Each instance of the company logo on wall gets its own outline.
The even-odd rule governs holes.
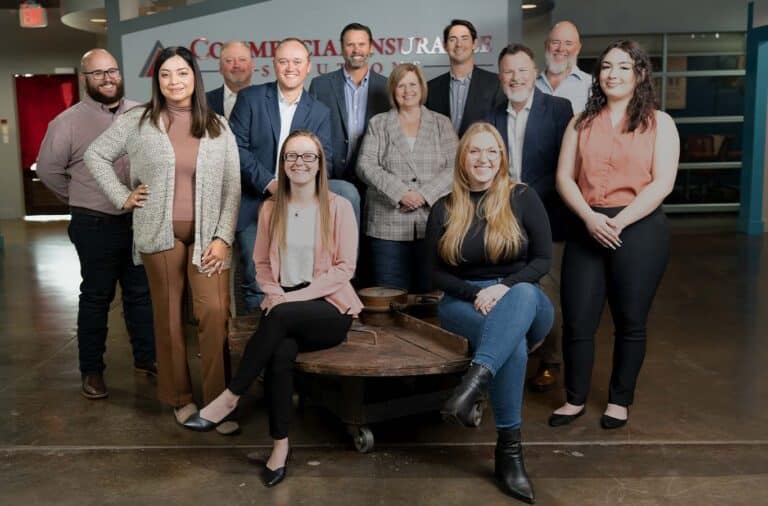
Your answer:
[[[408,61],[419,64],[418,56],[445,54],[441,37],[412,36],[376,38],[372,42],[372,59],[377,56],[394,58],[389,62],[371,60],[371,68],[377,72],[387,72],[403,61]],[[270,40],[268,41],[246,41],[250,48],[252,57],[257,61],[256,73],[262,77],[269,77],[272,72],[271,60],[280,40]],[[204,68],[203,62],[210,60],[219,60],[223,41],[211,41],[205,37],[194,38],[187,46]],[[330,39],[305,39],[303,41],[312,58],[338,57],[342,55],[340,42]],[[164,47],[160,41],[155,42],[138,77],[151,77],[157,58]],[[493,37],[489,35],[479,35],[477,41],[478,45],[476,53],[490,53],[493,49]],[[316,73],[321,74],[335,70],[334,64],[339,67],[344,63],[339,60],[331,65],[325,62],[314,62]],[[266,60],[259,66],[259,59]],[[202,68],[203,72],[217,70],[209,70]]]
[[[156,42],[151,50],[147,59],[140,72],[139,77],[144,77],[151,78],[154,71],[155,64],[160,54],[164,48],[160,41],[156,41]]]

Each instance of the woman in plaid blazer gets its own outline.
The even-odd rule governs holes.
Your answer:
[[[458,140],[448,117],[424,108],[427,95],[426,81],[420,67],[409,63],[398,65],[389,76],[387,90],[394,109],[371,118],[358,158],[357,174],[367,185],[364,232],[370,238],[372,257],[374,284],[405,289],[415,293],[428,290],[429,278],[423,263],[425,256],[423,240],[428,216],[432,205],[450,190]]]

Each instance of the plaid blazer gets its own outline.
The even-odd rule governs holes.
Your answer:
[[[400,126],[396,108],[372,117],[361,146],[357,166],[357,174],[363,182],[367,184],[365,230],[366,235],[376,238],[390,240],[412,240],[424,237],[427,219],[432,205],[451,189],[458,140],[450,119],[443,115],[429,110],[422,106],[420,128],[412,151]],[[419,191],[428,204],[412,212],[403,213],[398,210],[400,198],[409,190]]]

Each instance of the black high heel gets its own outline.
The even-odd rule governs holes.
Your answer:
[[[503,492],[517,499],[530,504],[535,504],[535,494],[524,464],[521,440],[521,433],[519,428],[515,429],[499,429],[497,442],[495,450],[495,477],[498,485]]]
[[[491,370],[480,364],[472,363],[466,374],[462,378],[460,384],[456,387],[451,396],[445,403],[440,411],[445,421],[468,427],[473,426],[471,411],[476,402],[480,399],[482,394],[492,377]]]
[[[288,461],[291,459],[292,453],[292,448],[289,449],[284,465],[278,469],[272,470],[267,467],[268,458],[264,463],[261,475],[262,482],[264,486],[270,488],[275,486],[284,480],[287,474]]]
[[[220,425],[228,421],[234,421],[235,414],[237,410],[237,406],[228,415],[218,422],[213,422],[200,416],[199,411],[191,416],[184,422],[181,425],[190,430],[198,432],[208,432],[215,429]],[[234,432],[230,433],[234,435]]]

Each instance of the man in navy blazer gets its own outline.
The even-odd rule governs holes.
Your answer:
[[[225,83],[220,87],[207,92],[206,96],[208,104],[215,112],[229,119],[239,91],[251,85],[254,65],[250,49],[243,41],[230,41],[225,43],[221,50],[219,64],[219,71]]]
[[[299,39],[290,38],[282,40],[275,50],[273,63],[277,81],[249,87],[239,92],[229,120],[239,148],[242,195],[236,234],[244,275],[243,289],[246,308],[250,311],[258,309],[264,297],[255,280],[255,270],[252,257],[256,233],[258,211],[263,199],[276,192],[277,186],[276,172],[278,155],[283,142],[291,131],[305,129],[315,133],[323,145],[326,160],[332,160],[330,113],[327,107],[303,90],[304,83],[310,68],[309,54],[305,45]],[[329,181],[329,189],[349,199],[349,187],[354,188],[347,182]]]
[[[372,116],[390,109],[389,99],[386,90],[387,78],[369,69],[369,59],[372,48],[372,34],[370,28],[359,23],[350,23],[342,30],[340,38],[344,60],[343,67],[333,72],[315,77],[310,84],[309,92],[330,109],[331,119],[331,133],[333,146],[332,177],[356,183],[360,191],[362,184],[357,179],[355,169],[360,146],[369,121]],[[359,209],[356,210],[359,224]]]
[[[443,44],[450,61],[450,71],[432,79],[428,83],[427,108],[451,118],[455,130],[460,138],[472,123],[483,120],[494,107],[507,102],[500,89],[498,76],[475,65],[474,60],[474,52],[477,47],[477,31],[472,23],[466,20],[455,19],[443,30]]]
[[[528,47],[518,44],[511,44],[502,50],[499,57],[499,81],[508,101],[495,109],[487,118],[500,132],[509,153],[509,169],[513,179],[524,182],[536,190],[546,208],[551,225],[553,241],[553,255],[551,272],[542,279],[542,287],[556,307],[556,322],[541,349],[541,363],[538,371],[529,381],[529,387],[535,391],[545,391],[554,388],[561,363],[560,338],[561,317],[559,300],[560,270],[562,260],[563,244],[571,215],[556,190],[556,173],[562,139],[567,126],[573,116],[571,103],[566,99],[545,94],[535,87],[536,70],[532,51]]]

